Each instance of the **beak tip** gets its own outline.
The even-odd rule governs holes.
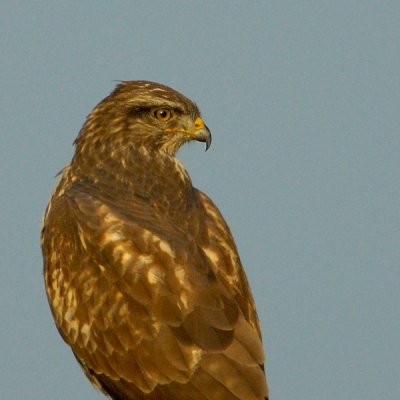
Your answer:
[[[211,145],[211,134],[209,134],[206,139],[205,141],[206,145],[205,151],[209,150],[209,149]]]
[[[205,127],[206,133],[205,144],[206,142],[206,147],[205,151],[206,151],[210,148],[212,141],[212,136],[210,131],[208,127],[206,125]]]

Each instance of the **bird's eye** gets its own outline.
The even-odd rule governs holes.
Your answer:
[[[164,109],[158,109],[154,111],[154,115],[157,120],[161,122],[165,122],[169,120],[172,116],[172,114],[170,110]]]

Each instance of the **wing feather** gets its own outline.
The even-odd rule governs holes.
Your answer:
[[[91,380],[102,389],[115,394],[115,399],[175,399],[190,388],[192,400],[206,400],[219,398],[247,400],[265,398],[267,391],[262,369],[263,353],[255,307],[230,231],[216,207],[204,194],[197,192],[197,210],[190,220],[193,225],[192,236],[179,226],[175,226],[158,214],[140,196],[127,204],[104,195],[104,190],[93,190],[80,183],[67,193],[56,199],[47,214],[43,237],[48,295],[55,319],[62,336],[70,345]]]

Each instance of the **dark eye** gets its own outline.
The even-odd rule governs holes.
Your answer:
[[[172,116],[172,114],[170,110],[164,109],[158,109],[154,111],[154,115],[157,120],[161,122],[165,122],[169,120]]]

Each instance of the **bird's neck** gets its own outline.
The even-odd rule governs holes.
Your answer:
[[[163,207],[164,204],[183,211],[192,205],[194,189],[189,176],[186,170],[177,158],[167,153],[159,151],[151,151],[141,147],[128,149],[122,154],[114,154],[101,158],[100,165],[97,157],[92,159],[86,156],[85,160],[73,161],[71,165],[72,172],[80,179],[88,179],[95,185],[99,185],[109,193],[119,195],[122,188],[125,196],[138,195],[155,206]]]

